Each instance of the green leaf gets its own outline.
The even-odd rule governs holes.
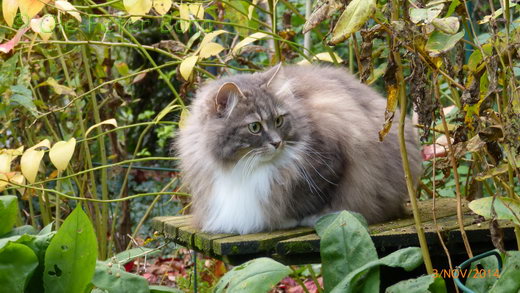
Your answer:
[[[422,276],[418,278],[406,280],[402,281],[391,286],[386,289],[385,293],[399,293],[403,292],[410,293],[423,293],[427,292],[438,293],[445,293],[447,292],[444,280],[440,277],[435,277],[437,276],[433,275],[428,275]]]
[[[38,232],[33,226],[29,225],[24,225],[22,226],[13,228],[8,234],[3,235],[3,237],[7,237],[26,234],[33,235],[37,234]]]
[[[432,24],[439,30],[445,33],[450,34],[455,34],[459,29],[460,25],[459,21],[457,17],[448,17],[444,18],[436,18],[432,20]]]
[[[491,293],[514,292],[520,292],[520,251],[508,251],[509,256],[506,258],[505,263],[503,269],[500,274],[500,278],[498,280],[494,285],[489,292]]]
[[[339,18],[337,23],[333,30],[331,39],[329,43],[332,44],[337,44],[347,39],[354,33],[360,30],[369,18],[372,17],[376,9],[376,0],[352,0],[345,9],[342,14]]]
[[[465,34],[464,30],[454,35],[446,34],[442,32],[438,31],[434,31],[430,36],[426,44],[425,48],[431,55],[435,56],[447,51],[453,48],[456,44]]]
[[[0,276],[1,292],[24,292],[26,286],[30,278],[38,264],[38,260],[34,252],[28,247],[22,244],[11,242],[7,244],[7,245],[0,249]]]
[[[10,98],[11,103],[22,106],[23,107],[30,111],[32,115],[36,116],[38,114],[37,109],[33,101],[32,93],[27,87],[20,85],[15,85],[10,87],[12,94]]]
[[[460,0],[452,0],[450,5],[446,14],[446,18],[447,17],[451,16],[457,7],[461,4]]]
[[[16,221],[18,214],[18,201],[16,196],[7,195],[5,196],[0,196],[0,235],[4,235],[11,231]]]
[[[1,94],[12,85],[15,79],[16,75],[16,66],[18,62],[19,58],[19,54],[17,53],[10,58],[6,61],[1,64],[0,71],[0,94]]]
[[[497,280],[498,270],[498,262],[496,256],[489,256],[479,260],[472,263],[469,272],[471,277],[468,277],[466,281],[465,286],[471,289],[476,293],[485,293],[489,292],[491,288]],[[476,271],[480,269],[484,269],[485,273],[476,275]],[[477,265],[482,266],[478,269]]]
[[[105,262],[98,261],[95,268],[95,273],[92,279],[92,284],[96,287],[110,293],[127,293],[125,292],[145,293],[149,293],[149,286],[147,280],[141,276],[129,273],[123,270],[118,270],[116,265],[109,267]]]
[[[366,271],[379,266],[384,265],[392,267],[402,267],[407,271],[411,271],[420,265],[423,261],[421,250],[417,247],[409,247],[394,252],[378,260],[372,261],[358,268],[350,273],[336,286],[329,292],[334,293],[349,293],[360,292],[357,289],[361,280],[365,280],[362,277],[364,276]],[[377,287],[375,291],[371,292],[377,292]]]
[[[30,235],[26,234],[22,235],[17,235],[6,238],[0,238],[0,249],[12,243],[15,243],[27,247],[32,250],[34,255],[36,255],[37,259],[38,266],[34,271],[30,280],[27,286],[27,292],[43,292],[43,280],[42,280],[44,268],[44,258],[45,252],[52,238],[55,233],[53,232],[42,234],[41,232],[37,235]]]
[[[410,19],[413,23],[417,24],[418,23],[423,23],[427,24],[433,21],[441,12],[445,4],[441,3],[430,7],[424,8],[410,8],[409,11]]]
[[[493,203],[493,197],[486,197],[471,201],[469,204],[469,208],[476,213],[488,219],[492,218],[491,208],[492,204],[493,204],[498,220],[510,220],[516,223],[516,224],[520,224],[520,201],[511,198],[505,197],[496,197]]]
[[[333,288],[348,274],[367,263],[378,259],[377,252],[368,232],[365,224],[359,220],[357,216],[347,211],[339,213],[327,215],[319,219],[315,227],[317,232],[320,237],[320,250],[325,291],[329,291]],[[369,274],[366,284],[379,289],[379,271],[376,269]]]
[[[138,248],[131,249],[118,253],[115,257],[117,261],[117,262],[125,264],[134,259],[146,255],[150,256],[159,253],[160,251],[156,249],[140,247]]]
[[[216,286],[214,292],[227,292],[231,293],[240,292],[267,292],[282,279],[292,272],[290,268],[269,258],[259,258],[247,262],[234,268],[223,276]]]
[[[83,292],[92,279],[95,270],[97,254],[97,242],[94,230],[89,219],[79,204],[70,215],[66,219],[61,227],[52,240],[45,254],[44,288],[46,293],[57,292]]]

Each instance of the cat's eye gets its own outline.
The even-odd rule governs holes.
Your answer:
[[[254,134],[258,134],[261,131],[262,127],[260,122],[252,122],[254,123],[249,123],[248,126],[249,131]]]
[[[278,128],[282,126],[284,122],[284,117],[282,116],[278,116],[275,120],[275,126]]]

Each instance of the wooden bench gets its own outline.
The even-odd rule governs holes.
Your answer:
[[[314,229],[306,227],[300,227],[292,229],[243,235],[225,234],[211,234],[202,232],[191,225],[191,215],[182,216],[166,216],[154,218],[152,222],[154,229],[171,239],[176,243],[194,250],[208,256],[221,259],[230,264],[236,265],[257,257],[267,256],[287,264],[320,263],[320,240]],[[403,247],[414,246],[419,246],[411,210],[408,206],[406,218],[370,226],[369,230],[380,255],[385,255]],[[437,225],[449,250],[452,255],[465,253],[461,235],[456,218],[456,199],[440,198],[435,201],[435,213]],[[465,230],[475,253],[493,249],[489,234],[489,223],[481,221],[476,215],[472,214],[465,203],[463,205]],[[433,200],[419,201],[419,208],[432,259],[437,255],[444,255],[444,251],[439,240],[435,223],[433,219]],[[511,242],[514,238],[513,226],[506,222],[501,222],[500,226],[504,228],[504,240]]]

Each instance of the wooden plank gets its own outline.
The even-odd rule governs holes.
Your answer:
[[[213,241],[212,249],[215,254],[220,255],[230,255],[249,254],[253,254],[268,251],[274,249],[276,243],[282,240],[299,236],[313,233],[314,229],[307,227],[298,227],[298,228],[287,230],[282,230],[264,233],[260,233],[241,235],[217,239]]]
[[[215,255],[214,251],[212,249],[213,241],[219,239],[227,238],[228,237],[237,236],[237,234],[214,234],[202,232],[196,232],[193,239],[195,249],[197,249],[207,255]]]
[[[281,241],[277,243],[276,247],[276,251],[278,255],[284,256],[292,254],[316,253],[320,253],[320,238],[316,233],[312,233],[312,234],[296,237]]]
[[[372,239],[377,248],[382,250],[386,248],[395,247],[412,246],[419,245],[414,223],[413,224],[401,227],[396,227],[386,231],[379,232],[380,229],[370,229],[374,226],[369,227]],[[314,233],[308,235],[287,239],[279,242],[276,246],[276,251],[280,256],[285,257],[291,254],[319,253],[319,247],[320,239],[318,235]],[[452,230],[458,228],[458,224],[456,219],[456,215],[453,215],[437,219],[437,224],[442,235]],[[423,222],[423,225],[428,243],[432,245],[440,245],[436,231],[436,227],[433,221]],[[469,225],[473,223],[474,219],[471,215],[464,217],[464,224]],[[445,240],[447,241],[447,236]]]
[[[370,232],[375,234],[390,230],[414,225],[414,221],[411,206],[407,204],[406,211],[407,218],[390,221],[383,223],[371,225],[369,228]],[[435,200],[435,215],[437,219],[456,215],[456,211],[457,203],[455,198],[440,198]],[[427,200],[425,201],[418,201],[418,208],[422,223],[433,220],[433,200]],[[463,212],[469,211],[469,209],[466,202],[463,202]]]
[[[177,229],[177,233],[175,239],[176,243],[189,248],[194,248],[193,243],[193,237],[195,233],[199,231],[198,229],[193,226],[192,225],[190,221],[187,225],[183,226],[178,226]]]
[[[371,235],[375,245],[377,248],[382,250],[388,248],[411,246],[420,246],[416,232],[415,225],[411,225],[409,226],[395,229]],[[439,230],[443,236],[444,241],[448,240],[448,232],[458,227],[457,215],[447,217],[437,219],[437,223]],[[437,233],[437,229],[434,221],[423,222],[424,233],[429,246],[439,247],[440,243]],[[464,217],[463,219],[464,225],[471,225],[474,221],[474,217]]]
[[[173,217],[158,217],[153,220],[154,228],[165,233],[168,237],[172,237],[176,243],[186,246],[211,256],[227,256],[237,258],[241,255],[247,259],[247,255],[263,255],[275,250],[277,254],[283,257],[293,254],[311,254],[319,253],[319,238],[312,228],[302,227],[294,229],[244,235],[224,234],[213,234],[201,232],[191,225],[191,216],[177,216]],[[368,228],[376,244],[384,247],[410,245],[418,245],[413,218],[408,218],[380,224],[372,225]],[[456,200],[449,198],[436,199],[436,216],[441,227],[444,231],[456,228]],[[432,200],[419,202],[419,208],[425,227],[426,233],[432,234],[427,238],[433,241],[438,239],[435,231],[432,227]],[[407,214],[411,215],[411,210],[409,206]],[[465,205],[464,210],[468,210]]]
[[[163,233],[167,236],[172,238],[176,238],[179,227],[185,226],[191,224],[191,216],[177,216],[166,220],[164,223],[164,228]]]
[[[153,229],[157,231],[162,232],[164,231],[164,222],[168,219],[173,218],[170,216],[160,216],[158,217],[154,217],[151,224]]]
[[[483,221],[485,222],[465,226],[464,230],[472,242],[487,242],[491,243],[491,238],[489,228],[490,221]],[[504,233],[504,240],[511,240],[515,239],[514,229],[514,225],[511,221],[505,220],[499,220],[498,222]],[[457,226],[457,229],[450,231],[450,241],[457,242],[463,242],[461,233]]]

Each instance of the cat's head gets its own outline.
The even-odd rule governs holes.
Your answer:
[[[287,156],[298,147],[301,149],[303,141],[309,136],[308,123],[301,105],[291,88],[295,86],[284,76],[282,66],[277,66],[266,72],[254,74],[247,74],[230,77],[219,81],[212,87],[213,91],[206,98],[206,111],[209,111],[206,121],[205,134],[211,136],[208,145],[215,158],[225,163],[235,164],[242,160],[252,160],[256,163],[270,162]]]

